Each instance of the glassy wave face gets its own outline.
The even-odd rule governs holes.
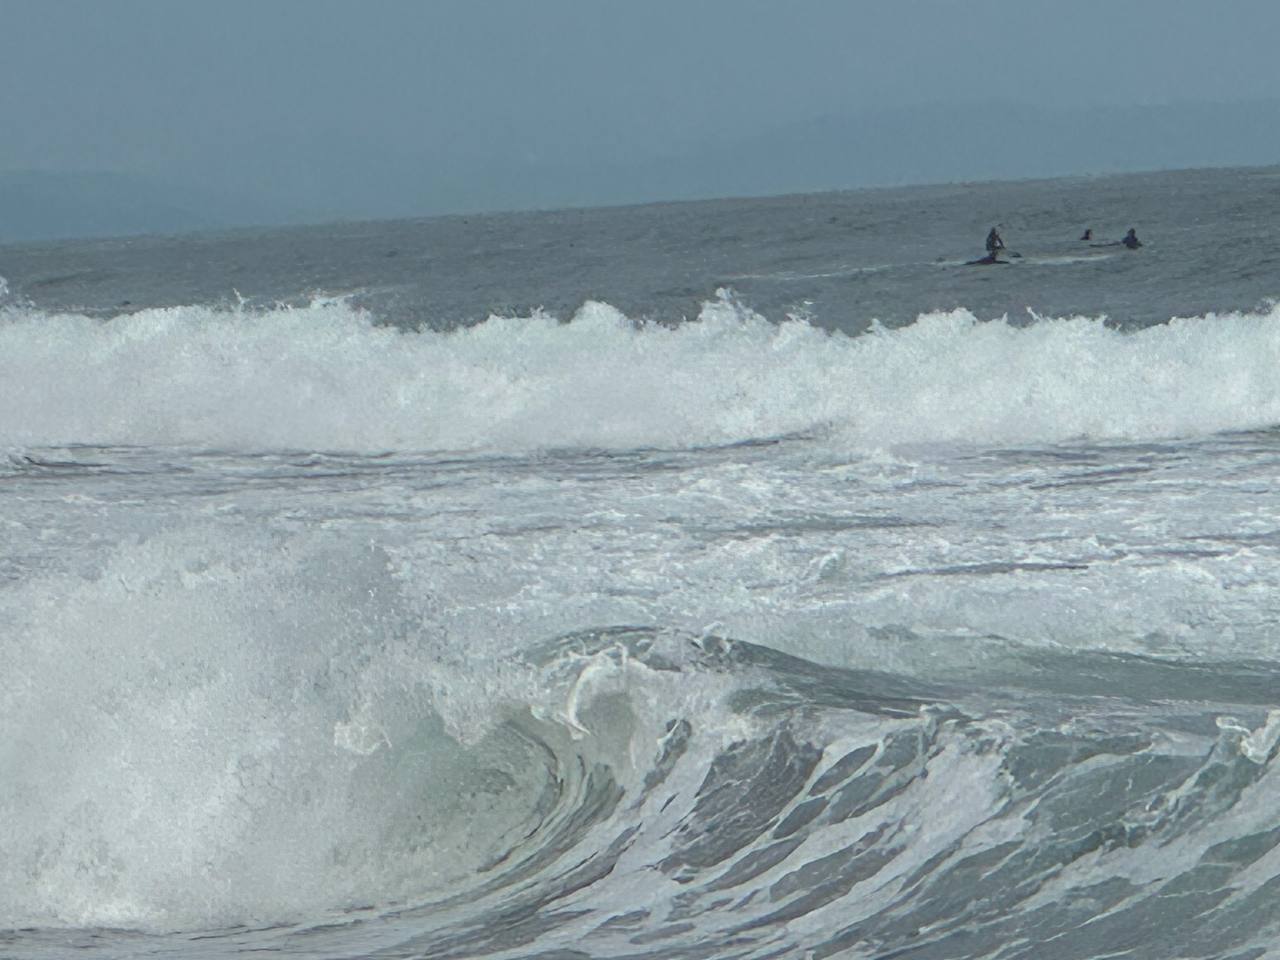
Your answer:
[[[972,306],[920,311],[912,322],[828,324],[800,309],[775,310],[765,287],[824,279],[810,240],[781,243],[769,263],[743,263],[738,284],[715,283],[682,323],[604,298],[450,324],[410,324],[361,293],[289,299],[288,250],[346,248],[320,231],[209,240],[230,261],[261,260],[268,296],[112,307],[80,275],[80,246],[20,251],[3,296],[0,345],[0,955],[126,957],[720,958],[1265,958],[1280,955],[1280,483],[1280,317],[1271,305],[1196,307],[1200,289],[1231,289],[1231,273],[1190,281],[1187,261],[1151,258],[1164,297],[1188,305],[1153,325],[1030,307],[1007,319]],[[1079,271],[1080,298],[1107,299],[1116,261],[1049,251],[1028,270]],[[759,205],[700,207],[712,257],[730,258]],[[868,259],[879,292],[912,303],[919,273]],[[521,227],[568,243],[572,217],[549,213]],[[615,211],[618,251],[650,210]],[[1062,216],[1087,183],[1044,186]],[[777,199],[777,216],[809,216],[814,198]],[[933,204],[928,196],[897,190],[867,204]],[[408,227],[362,225],[385,248]],[[1127,304],[1147,261],[1125,260]],[[1218,197],[1234,196],[1238,174],[1223,172]],[[138,256],[103,243],[93,257]],[[74,288],[79,305],[39,293]],[[1163,197],[1166,174],[1139,188]]]

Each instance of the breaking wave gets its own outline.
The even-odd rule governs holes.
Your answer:
[[[19,632],[0,715],[9,734],[0,809],[11,826],[0,867],[3,925],[212,931],[205,936],[260,947],[278,929],[322,928],[330,954],[390,948],[441,958],[477,957],[534,943],[545,953],[589,940],[598,956],[645,950],[656,956],[833,956],[853,947],[869,954],[929,943],[940,956],[972,956],[971,947],[1068,938],[1085,957],[1126,936],[1195,957],[1266,940],[1279,879],[1280,833],[1274,826],[1280,711],[1250,719],[1218,715],[1203,701],[1170,701],[1142,716],[1119,702],[1010,692],[997,706],[974,694],[866,670],[834,668],[714,634],[619,626],[573,631],[501,657],[459,651],[377,549],[353,559],[316,540],[293,540],[284,567],[267,546],[256,557],[183,559],[196,536],[178,533],[123,550],[103,574],[7,620]],[[263,604],[264,574],[288,606]]]
[[[852,337],[824,332],[801,320],[771,323],[725,296],[705,305],[696,321],[672,327],[630,319],[605,303],[588,302],[568,322],[546,315],[499,317],[454,332],[404,331],[384,325],[344,301],[323,301],[306,308],[228,309],[201,306],[146,310],[106,321],[10,307],[0,322],[0,448],[17,449],[75,444],[189,446],[222,450],[411,451],[521,451],[574,448],[619,449],[723,444],[797,434],[817,434],[847,449],[876,449],[904,443],[1052,443],[1074,440],[1140,440],[1267,427],[1280,421],[1280,310],[1183,318],[1135,332],[1118,332],[1095,318],[1038,319],[1026,324],[984,321],[965,310],[923,315],[912,325]]]

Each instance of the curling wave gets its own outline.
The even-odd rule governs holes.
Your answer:
[[[195,562],[186,532],[125,549],[102,576],[62,591],[58,601],[6,607],[6,619],[19,631],[0,708],[13,776],[0,785],[0,811],[12,825],[0,864],[5,926],[117,926],[152,931],[209,929],[244,946],[321,925],[328,952],[398,949],[458,960],[536,944],[544,953],[588,943],[593,954],[832,956],[853,948],[874,954],[929,943],[943,956],[969,956],[1004,944],[1067,937],[1090,955],[1119,938],[1199,956],[1267,942],[1280,860],[1271,799],[1279,786],[1280,713],[1247,706],[1228,717],[1204,703],[1205,684],[1138,715],[1123,699],[1013,685],[999,699],[877,672],[834,668],[716,634],[631,626],[586,628],[525,645],[516,657],[460,656],[429,609],[396,592],[390,559],[375,548],[360,556],[303,538]],[[1153,675],[1134,689],[1160,687],[1160,665],[1132,659],[1123,668]],[[289,605],[264,604],[264,574],[275,565],[271,593]],[[1090,672],[1060,663],[1048,675],[1075,678]]]

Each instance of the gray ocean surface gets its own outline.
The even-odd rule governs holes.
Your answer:
[[[861,332],[874,317],[889,325],[911,323],[922,313],[964,307],[983,319],[1005,315],[1020,321],[1029,308],[1047,316],[1105,316],[1122,325],[1142,325],[1214,311],[1251,309],[1275,294],[1276,242],[1274,230],[1280,171],[1269,169],[1187,171],[1097,178],[954,185],[623,207],[454,217],[149,238],[57,243],[6,250],[4,274],[13,289],[48,309],[81,311],[95,316],[152,307],[229,302],[238,294],[254,304],[305,302],[316,293],[353,295],[383,322],[439,329],[542,309],[566,319],[587,300],[603,300],[633,318],[672,322],[696,318],[703,302],[727,285],[770,320],[801,310],[822,329]],[[1011,250],[1031,258],[1006,277],[949,268],[984,254],[983,237],[997,223]],[[1089,227],[1097,244],[1114,243],[1132,226],[1153,249],[1143,261],[1110,256],[1118,251],[1077,241]],[[1092,255],[1084,268],[1060,269]]]
[[[1130,960],[1280,958],[1280,308],[1280,170],[1270,168],[962,185],[0,247],[0,957],[624,958]],[[1015,257],[1000,266],[969,266],[995,224]],[[1132,227],[1142,249],[1115,244]]]

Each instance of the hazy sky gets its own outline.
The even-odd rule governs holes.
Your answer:
[[[812,118],[901,105],[1002,100],[1056,107],[1280,98],[1275,38],[1280,37],[1280,4],[1273,0],[769,0],[56,0],[0,0],[0,118],[0,169],[103,170],[144,173],[225,190],[246,188],[333,191],[341,176],[355,182],[384,176],[388,164],[498,155],[545,162],[673,155],[699,145]]]

